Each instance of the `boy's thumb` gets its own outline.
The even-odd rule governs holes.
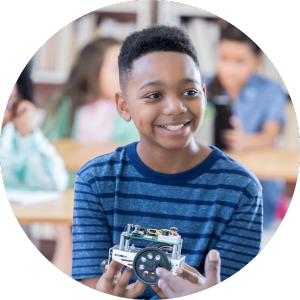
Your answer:
[[[207,288],[211,287],[219,283],[220,283],[220,271],[221,261],[220,257],[219,252],[215,250],[211,250],[208,254],[205,263],[205,274],[206,280],[205,284],[207,285]]]

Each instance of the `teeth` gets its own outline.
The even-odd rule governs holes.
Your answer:
[[[167,126],[162,125],[160,126],[169,130],[179,130],[180,129],[188,123],[183,123],[185,124],[181,124],[176,126],[171,126],[167,125]]]

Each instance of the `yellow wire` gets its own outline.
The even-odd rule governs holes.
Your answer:
[[[159,234],[159,230],[155,229],[147,229],[147,231],[148,233],[158,235]],[[154,230],[156,232],[151,232],[151,230]]]
[[[162,235],[161,231],[169,231],[173,233],[174,234],[178,235],[178,233],[174,231],[167,229],[160,229],[162,230],[157,230],[158,232],[158,234]]]

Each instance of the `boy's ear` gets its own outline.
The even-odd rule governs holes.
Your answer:
[[[127,99],[123,93],[118,92],[115,96],[116,107],[119,114],[126,122],[129,122],[131,120],[131,116],[130,115],[128,106]]]
[[[205,104],[207,104],[207,100],[206,87],[205,83],[202,83],[202,89],[205,99]]]

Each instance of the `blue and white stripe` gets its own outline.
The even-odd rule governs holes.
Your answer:
[[[234,274],[246,265],[259,253],[262,228],[262,204],[261,187],[255,175],[238,163],[214,147],[210,155],[200,164],[191,170],[177,174],[164,174],[156,172],[144,165],[137,155],[136,150],[136,142],[127,146],[118,148],[115,152],[98,157],[89,162],[78,171],[75,186],[75,198],[73,224],[73,265],[72,276],[76,279],[100,277],[102,273],[100,267],[101,261],[107,258],[109,247],[119,243],[120,235],[127,223],[139,224],[145,227],[162,229],[176,226],[184,241],[182,251],[186,258],[186,262],[203,273],[205,257],[209,250],[216,249],[220,252],[222,264],[221,273],[222,281]],[[151,298],[154,294],[153,290],[147,288],[142,297]],[[133,241],[136,246],[145,246],[145,242]]]

